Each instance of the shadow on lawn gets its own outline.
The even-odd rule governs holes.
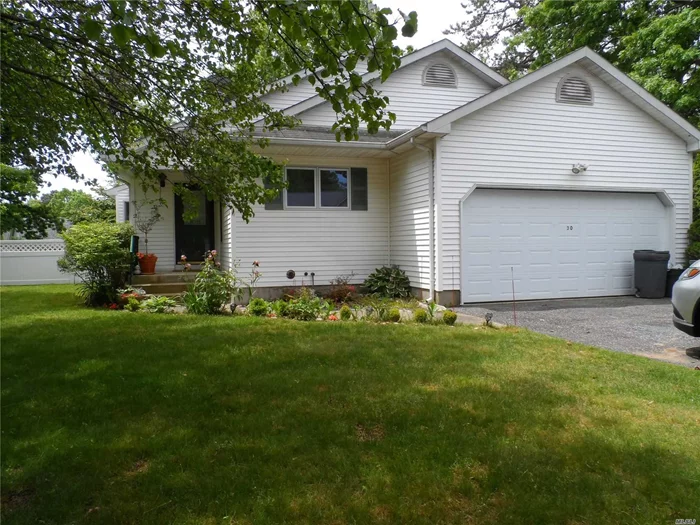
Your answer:
[[[28,495],[3,510],[6,519],[29,524],[40,520],[127,523],[159,522],[198,523],[236,517],[234,523],[327,522],[465,523],[618,523],[630,517],[641,523],[691,516],[692,500],[681,495],[699,494],[698,465],[691,457],[658,446],[653,431],[630,424],[621,410],[595,411],[573,392],[559,388],[555,375],[510,372],[500,365],[490,334],[426,327],[273,323],[262,320],[150,316],[107,313],[85,319],[47,320],[37,343],[24,331],[3,332],[3,345],[14,349],[3,355],[3,495]],[[515,339],[499,350],[517,362],[519,343]]]

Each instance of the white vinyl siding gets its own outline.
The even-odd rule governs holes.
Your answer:
[[[368,171],[368,211],[360,211],[348,209],[302,208],[279,210],[265,210],[263,206],[255,206],[255,215],[247,225],[238,215],[234,215],[233,226],[233,255],[241,261],[241,272],[250,269],[253,261],[258,259],[262,276],[257,285],[263,287],[311,285],[311,276],[304,277],[304,272],[315,273],[315,286],[328,285],[337,275],[355,273],[354,283],[360,283],[376,268],[389,263],[389,214],[388,205],[389,179],[386,160],[380,159],[323,157],[275,157],[279,161],[286,161],[287,166],[321,166],[366,167]],[[289,269],[297,273],[294,281],[288,280],[285,275]]]
[[[647,114],[629,102],[599,79],[578,66],[570,66],[452,124],[451,132],[441,140],[440,159],[442,232],[440,236],[443,272],[441,286],[443,290],[459,289],[460,227],[460,200],[477,184],[497,187],[525,185],[555,189],[564,187],[584,190],[590,188],[665,190],[674,203],[673,237],[670,241],[673,261],[682,261],[686,242],[686,233],[691,217],[691,163],[685,142]],[[589,82],[595,94],[593,105],[582,106],[556,103],[556,89],[561,78],[568,74],[576,74]],[[570,169],[576,162],[588,165],[587,171],[577,176]],[[453,261],[457,268],[452,272]]]
[[[164,188],[159,188],[158,194],[149,190],[145,195],[139,183],[132,183],[132,196],[130,208],[131,222],[139,239],[139,251],[146,252],[145,235],[136,228],[134,217],[137,212],[137,204],[145,199],[150,200],[161,197],[165,202],[165,206],[161,207],[160,212],[163,219],[156,223],[148,235],[148,251],[157,255],[158,259],[156,267],[156,272],[165,272],[172,271],[175,267],[175,216],[174,195],[169,181]],[[149,208],[144,205],[142,212],[147,213]],[[168,179],[172,180],[173,176],[169,175]]]
[[[483,95],[493,90],[488,84],[472,73],[457,61],[442,53],[418,61],[393,73],[385,84],[375,84],[375,88],[379,89],[383,96],[389,96],[388,110],[397,114],[397,120],[393,125],[393,129],[409,129],[424,123]],[[457,87],[443,87],[432,85],[424,85],[423,77],[426,66],[442,62],[453,68],[457,76]],[[336,122],[337,117],[330,104],[324,103],[298,115],[304,125],[329,126]]]
[[[125,204],[129,202],[129,185],[124,185],[119,187],[119,191],[117,192],[115,196],[116,222],[121,223],[126,222],[127,218],[125,215]],[[134,212],[130,209],[130,215]]]
[[[391,263],[397,265],[406,272],[413,287],[428,289],[429,285],[430,266],[429,227],[429,156],[427,152],[416,149],[412,149],[398,157],[391,159]]]
[[[270,105],[273,109],[278,110],[284,109],[317,95],[316,88],[320,85],[317,81],[314,86],[309,82],[308,77],[303,77],[296,86],[291,81],[282,89],[271,92],[261,97],[261,100]],[[355,71],[361,75],[367,72],[366,62],[360,60],[356,66]]]

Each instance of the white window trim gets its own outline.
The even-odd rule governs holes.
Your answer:
[[[283,209],[286,210],[308,210],[317,208],[319,198],[318,191],[318,169],[314,167],[294,166],[285,167],[284,179],[287,183],[287,172],[289,169],[296,170],[306,170],[314,172],[314,206],[288,206],[287,201],[287,188],[285,187],[283,191]]]
[[[288,206],[287,201],[287,188],[285,187],[283,191],[283,210],[288,211],[300,210],[304,211],[316,209],[323,210],[352,211],[352,205],[351,198],[352,192],[352,171],[350,167],[321,167],[299,166],[285,166],[284,179],[287,182],[287,170],[308,170],[314,172],[314,206]],[[341,171],[346,171],[348,180],[347,195],[347,205],[343,207],[331,206],[321,206],[321,195],[320,170]]]
[[[351,192],[352,176],[350,168],[334,167],[319,167],[317,170],[318,194],[318,206],[320,209],[351,210]],[[321,199],[321,186],[320,173],[322,170],[331,171],[345,171],[347,175],[347,203],[345,207],[331,206],[322,206]]]

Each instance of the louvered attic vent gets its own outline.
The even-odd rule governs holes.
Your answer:
[[[557,102],[574,104],[589,105],[593,104],[593,93],[591,87],[586,81],[579,77],[564,77],[560,82],[557,89]]]
[[[438,63],[427,67],[424,73],[423,80],[423,84],[427,85],[445,87],[457,87],[456,75],[453,69],[449,66],[444,64]]]

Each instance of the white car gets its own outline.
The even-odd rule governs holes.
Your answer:
[[[672,290],[673,322],[675,327],[692,336],[696,337],[700,337],[700,260],[694,263],[682,273]]]

